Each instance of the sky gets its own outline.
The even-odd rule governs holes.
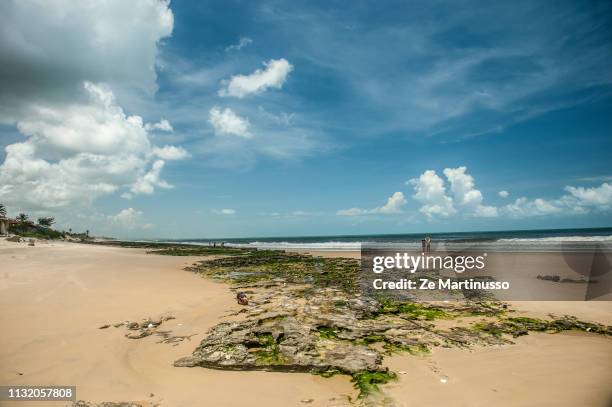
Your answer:
[[[32,217],[55,216],[58,228],[126,238],[200,238],[411,233],[612,226],[612,3],[604,1],[516,1],[508,2],[452,1],[411,2],[321,1],[118,1],[8,1],[0,3],[0,199],[12,217],[23,211]]]

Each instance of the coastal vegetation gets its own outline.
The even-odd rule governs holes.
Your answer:
[[[24,238],[49,240],[50,239],[64,239],[68,238],[75,239],[89,239],[89,233],[72,233],[72,229],[68,232],[64,231],[60,231],[52,228],[55,223],[55,217],[44,216],[38,217],[36,223],[31,220],[29,215],[22,212],[17,215],[14,219],[9,219],[8,233]],[[0,218],[7,218],[7,209],[5,205],[0,203]]]

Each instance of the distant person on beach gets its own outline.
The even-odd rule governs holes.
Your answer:
[[[426,251],[426,239],[422,239],[421,241],[422,245],[422,253],[425,253]]]
[[[428,235],[425,239],[426,246],[425,250],[428,254],[431,250],[431,240],[432,240]]]

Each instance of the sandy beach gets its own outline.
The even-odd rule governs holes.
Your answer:
[[[310,405],[335,405],[333,399],[356,394],[347,377],[322,378],[314,375],[261,372],[238,372],[173,367],[173,361],[192,352],[208,329],[219,322],[222,316],[238,308],[232,294],[225,285],[209,281],[182,269],[193,262],[194,258],[148,255],[142,250],[63,243],[40,244],[35,247],[0,240],[0,324],[2,331],[0,342],[0,382],[4,385],[77,385],[77,399],[92,401],[144,401],[169,406],[222,406],[257,405],[276,406],[299,405],[301,400],[314,399]],[[167,314],[177,318],[167,322],[168,328],[178,335],[196,335],[174,346],[157,342],[159,338],[151,337],[135,340],[124,338],[126,331],[120,328],[97,329],[102,325],[128,320],[137,320]],[[40,402],[0,403],[4,406],[41,406]],[[67,405],[63,403],[45,403],[51,405]]]
[[[280,406],[297,405],[336,406],[347,405],[347,398],[357,394],[347,376],[321,377],[304,373],[244,372],[172,367],[173,361],[192,352],[208,329],[239,308],[227,285],[211,281],[183,270],[198,258],[151,255],[142,250],[69,243],[39,243],[34,247],[2,240],[0,244],[0,322],[3,332],[0,342],[0,382],[4,385],[77,385],[77,399],[91,401],[136,401],[164,406]],[[531,334],[516,340],[516,344],[469,349],[435,348],[426,356],[403,355],[385,358],[385,365],[399,373],[399,380],[384,387],[384,393],[395,406],[517,406],[610,406],[612,378],[612,339],[584,333]],[[516,302],[511,305],[526,315],[544,316],[550,313],[575,315],[585,320],[610,324],[612,320],[612,302]],[[167,315],[175,318],[164,323],[164,328],[179,336],[193,336],[175,344],[159,343],[160,337],[152,336],[136,340],[126,338],[124,327],[114,328],[113,323]],[[325,256],[357,256],[355,252],[324,252]],[[27,406],[23,403],[5,403],[1,406]]]

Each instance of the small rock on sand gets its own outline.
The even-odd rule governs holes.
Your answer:
[[[248,298],[245,292],[238,292],[236,297],[237,301],[238,304],[243,305],[248,305]]]
[[[140,331],[126,334],[125,337],[131,339],[140,339],[151,335],[152,333],[153,332],[141,330],[143,331]]]

